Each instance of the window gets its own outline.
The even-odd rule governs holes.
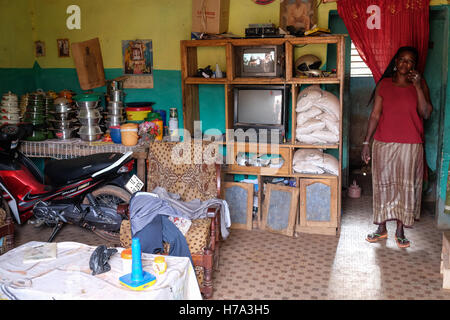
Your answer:
[[[367,66],[360,56],[353,43],[352,41],[351,44],[351,57],[350,76],[353,77],[371,77],[373,76],[371,71]]]

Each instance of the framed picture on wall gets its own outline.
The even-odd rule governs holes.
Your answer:
[[[124,75],[151,75],[153,72],[153,57],[152,40],[122,40],[122,48],[124,68]]]
[[[57,39],[58,57],[70,57],[70,53],[69,40],[67,39]]]
[[[41,57],[45,56],[45,43],[42,41],[37,41],[33,42],[35,43],[34,50],[35,48],[35,56],[37,57]]]
[[[128,76],[124,82],[124,88],[153,88],[153,55],[152,40],[122,40],[123,70],[124,76]]]

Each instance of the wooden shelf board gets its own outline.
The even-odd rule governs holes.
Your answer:
[[[228,83],[227,79],[225,78],[211,78],[193,77],[189,77],[185,79],[185,84],[220,84],[222,85]]]
[[[289,143],[278,144],[279,149],[280,148],[298,148],[319,149],[339,149],[339,145],[338,144],[328,145],[330,144],[324,145],[313,145],[307,144],[293,143],[295,144]],[[257,146],[270,148],[271,144],[256,143],[242,142],[234,142],[218,141],[215,143],[217,143],[225,145],[235,145],[242,146],[240,145]]]
[[[304,78],[294,78],[289,81],[283,78],[265,78],[261,77],[243,78],[239,77],[232,80],[231,81],[226,78],[212,78],[192,77],[188,77],[183,81],[187,84],[218,84],[222,85],[227,84],[288,84],[340,84],[340,79],[336,77]]]

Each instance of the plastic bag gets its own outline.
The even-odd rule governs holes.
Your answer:
[[[297,99],[296,110],[298,112],[305,112],[309,110],[313,105],[315,101],[316,101],[322,97],[322,90],[319,85],[311,85],[305,89],[300,92]]]
[[[308,134],[314,131],[321,130],[325,128],[325,123],[320,120],[315,119],[311,119],[307,121],[302,125],[297,127],[296,130],[296,134],[300,135],[307,134]]]
[[[95,275],[107,272],[111,270],[111,267],[108,262],[111,256],[119,251],[116,251],[118,250],[113,248],[109,249],[104,245],[100,245],[95,249],[90,258],[89,265],[89,266],[92,271],[92,275]]]
[[[303,124],[309,120],[310,119],[319,116],[322,112],[322,110],[314,106],[312,106],[309,110],[305,112],[301,112],[297,113],[297,127]]]

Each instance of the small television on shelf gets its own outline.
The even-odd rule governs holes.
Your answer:
[[[265,46],[236,47],[235,51],[236,75],[238,77],[282,77],[284,72],[284,50],[282,45],[267,45]]]
[[[287,114],[288,110],[288,99],[289,87],[285,85],[237,85],[233,87],[234,103],[234,124],[235,140],[240,140],[238,133],[245,133],[244,141],[257,142],[277,143],[283,143],[288,125],[288,118]],[[252,132],[256,136],[251,136]]]

